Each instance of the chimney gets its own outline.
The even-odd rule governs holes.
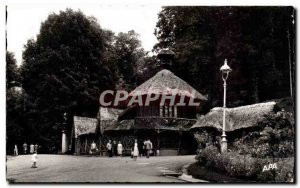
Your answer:
[[[158,59],[157,66],[160,70],[165,69],[171,70],[173,66],[173,62],[175,57],[175,53],[172,50],[164,49],[162,50],[161,50],[157,56]]]

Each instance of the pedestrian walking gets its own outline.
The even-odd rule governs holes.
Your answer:
[[[33,163],[31,168],[37,168],[37,165],[36,167],[38,159],[37,154],[37,152],[34,152],[33,156],[32,154],[32,159],[31,159]]]
[[[26,155],[27,153],[27,146],[26,141],[23,145],[23,154]]]
[[[33,154],[34,152],[34,145],[32,143],[30,146],[30,154]]]
[[[17,156],[18,156],[18,148],[16,144],[14,147],[14,155]]]
[[[122,156],[123,151],[123,147],[120,141],[119,142],[117,146],[118,155],[121,156]]]
[[[114,140],[112,145],[113,149],[113,155],[116,156],[118,155],[117,148],[117,142]]]
[[[133,152],[133,159],[136,161],[139,154],[138,145],[136,138],[135,140]]]
[[[149,138],[148,140],[144,142],[145,148],[147,153],[147,157],[148,159],[151,153],[152,147],[152,143]]]
[[[112,147],[111,140],[109,140],[109,141],[106,146],[106,147],[108,151],[109,157],[112,157]]]

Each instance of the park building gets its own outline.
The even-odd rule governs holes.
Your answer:
[[[128,101],[117,106],[105,107],[100,106],[97,118],[91,118],[74,116],[74,121],[70,139],[63,133],[62,153],[66,152],[68,147],[78,155],[90,153],[91,143],[95,142],[97,146],[100,155],[106,155],[106,145],[109,140],[118,142],[120,141],[124,148],[124,154],[129,155],[136,138],[141,146],[145,140],[150,139],[153,145],[153,155],[176,155],[195,154],[197,149],[198,145],[193,135],[191,134],[190,129],[196,122],[197,112],[202,104],[207,98],[197,91],[186,82],[169,70],[172,65],[175,53],[170,50],[162,50],[158,55],[158,63],[159,71],[152,77],[129,93],[129,97],[141,97],[144,101],[146,94],[153,93],[159,95],[158,99],[149,103],[149,105],[135,105],[127,106]],[[163,95],[172,95],[175,99],[172,104],[167,99],[162,105],[161,100]],[[191,106],[187,104],[191,99],[199,103],[199,106]],[[178,105],[182,96],[185,96],[184,101],[186,105]],[[172,92],[167,91],[172,90]]]
[[[179,155],[194,154],[211,145],[216,146],[220,149],[223,120],[223,108],[217,107],[212,109],[206,114],[199,114],[200,109],[207,99],[186,82],[174,74],[170,69],[174,55],[173,51],[166,50],[162,50],[158,57],[158,65],[161,69],[156,74],[129,93],[129,98],[138,96],[144,100],[147,93],[155,93],[160,96],[157,100],[150,102],[150,105],[128,105],[128,100],[115,106],[105,107],[100,106],[97,118],[91,118],[74,116],[72,130],[68,133],[63,131],[62,142],[62,154],[70,151],[78,155],[89,154],[91,145],[95,141],[100,155],[107,155],[106,145],[109,140],[119,142],[121,142],[124,148],[124,155],[130,155],[135,139],[137,139],[139,145],[143,145],[144,140],[150,139],[153,145],[153,155]],[[264,132],[268,132],[268,129],[285,133],[290,136],[285,137],[279,144],[280,148],[294,147],[293,140],[295,122],[294,121],[292,102],[290,99],[280,99],[244,106],[226,109],[225,129],[228,140],[228,149],[251,152],[258,150],[257,148],[265,148],[266,142],[261,140],[265,137]],[[175,103],[172,105],[167,102],[161,105],[161,96],[168,94],[168,89],[175,91],[170,93],[175,96]],[[179,105],[181,96],[186,95],[186,101],[192,99],[199,102],[199,106]],[[285,156],[291,155],[284,150],[282,155]]]

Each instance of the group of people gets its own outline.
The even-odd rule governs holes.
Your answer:
[[[116,141],[111,142],[111,141],[110,139],[108,143],[107,143],[106,147],[108,151],[109,157],[116,156],[122,156],[123,154],[124,148],[120,141],[119,140],[118,145]]]
[[[31,168],[37,168],[37,160],[38,156],[37,158],[38,145],[36,143],[35,145],[31,144],[29,147],[29,153],[32,154],[33,154],[31,160],[33,162]],[[25,155],[27,154],[28,146],[26,143],[26,141],[23,145],[23,154]],[[18,148],[16,144],[15,143],[14,150],[14,155],[17,156],[18,156]]]
[[[133,146],[131,149],[131,155],[135,161],[139,155],[141,157],[144,155],[142,154],[146,154],[147,158],[149,158],[152,152],[153,146],[151,141],[149,140],[151,139],[146,140],[142,143],[138,144],[137,140],[136,138]],[[108,151],[109,157],[116,156],[123,156],[124,150],[124,148],[121,142],[119,140],[118,145],[116,141],[111,142],[111,140],[109,140],[106,146],[106,147]]]
[[[31,144],[29,147],[29,153],[32,154],[33,154],[38,151],[38,147],[39,147],[36,143],[35,145]],[[24,155],[27,154],[28,148],[28,146],[26,142],[23,144],[23,153]],[[16,144],[14,147],[14,155],[17,156],[19,155],[18,148],[18,147]]]

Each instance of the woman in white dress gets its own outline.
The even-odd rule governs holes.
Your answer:
[[[120,141],[119,142],[117,146],[118,155],[121,156],[122,156],[123,148],[123,147]]]
[[[133,156],[134,160],[137,160],[137,156],[139,155],[138,146],[136,138],[135,140],[133,152]]]

